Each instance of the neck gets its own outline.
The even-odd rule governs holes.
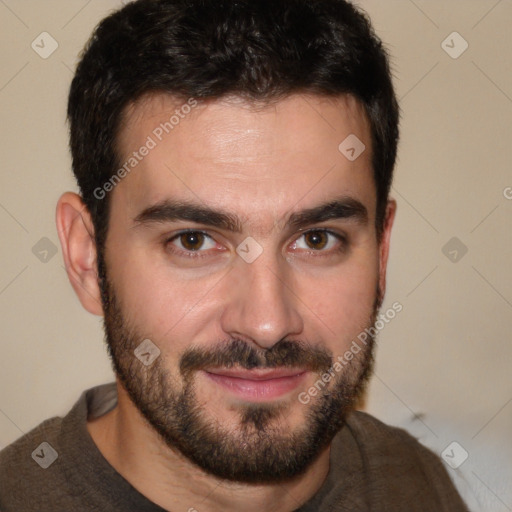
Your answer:
[[[307,470],[293,480],[277,484],[249,484],[230,482],[218,479],[204,472],[180,454],[168,447],[134,405],[118,380],[118,404],[112,411],[87,423],[87,428],[93,440],[102,454],[118,473],[143,495],[151,501],[168,511],[185,510],[191,512],[233,512],[241,510],[245,512],[259,512],[263,510],[270,512],[284,512],[296,510],[316,493],[324,482],[329,470],[329,458],[330,450],[328,446]]]

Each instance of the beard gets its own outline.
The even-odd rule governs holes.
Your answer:
[[[228,427],[207,414],[197,395],[194,378],[198,371],[205,369],[235,367],[250,369],[293,367],[311,371],[320,377],[332,367],[335,358],[327,350],[296,341],[281,340],[268,349],[259,349],[235,338],[207,349],[189,348],[179,358],[179,373],[168,370],[163,352],[150,366],[145,366],[134,356],[134,351],[146,337],[129,323],[129,318],[125,315],[111,283],[105,275],[100,281],[104,314],[104,326],[109,353],[115,373],[136,407],[169,448],[185,457],[204,471],[220,479],[255,484],[285,482],[305,472],[329,444],[345,423],[347,416],[363,393],[373,368],[373,356],[374,338],[370,336],[365,346],[308,404],[297,406],[304,409],[304,419],[299,426],[292,429],[283,425],[288,408],[297,407],[293,402],[297,397],[277,404],[257,403],[236,406],[237,420],[236,427]],[[378,289],[373,310],[367,326],[374,325],[382,298]]]

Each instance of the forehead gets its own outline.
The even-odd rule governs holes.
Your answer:
[[[146,96],[126,109],[118,140],[118,152],[121,163],[128,172],[114,191],[113,203],[127,210],[129,216],[151,205],[167,199],[184,199],[234,211],[254,220],[266,216],[281,217],[296,207],[312,207],[318,202],[342,195],[352,197],[366,204],[370,212],[374,210],[375,190],[371,165],[371,140],[369,123],[361,104],[350,96],[331,98],[314,95],[296,94],[268,104],[254,104],[236,97],[230,97],[203,102],[189,99],[181,100],[163,93]],[[338,148],[347,138],[355,136],[367,147],[355,161],[350,160]]]

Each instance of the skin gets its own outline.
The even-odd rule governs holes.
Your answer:
[[[370,132],[366,116],[357,101],[347,96],[329,99],[314,95],[293,95],[258,109],[237,98],[226,98],[201,104],[183,119],[113,190],[110,220],[105,255],[109,276],[127,319],[158,346],[167,369],[177,376],[179,356],[190,346],[208,348],[222,340],[237,338],[266,351],[281,339],[305,340],[338,356],[344,353],[358,334],[367,326],[375,303],[377,283],[384,294],[390,235],[396,208],[396,202],[389,200],[383,235],[378,242],[375,227],[376,193],[372,170]],[[292,511],[313,496],[323,483],[329,468],[329,448],[325,449],[307,471],[289,482],[272,484],[246,484],[224,481],[209,475],[163,443],[127,395],[118,378],[118,406],[109,413],[88,423],[88,430],[103,455],[118,472],[149,499],[167,510],[230,511]],[[92,221],[79,196],[70,192],[63,195],[57,204],[57,224],[69,279],[85,309],[96,315],[103,315],[98,283]],[[161,94],[146,97],[127,109],[119,140],[120,153],[126,158],[141,146],[157,126],[168,119],[182,103],[169,96]],[[135,219],[145,208],[167,199],[189,201],[239,216],[241,233],[188,221],[136,224]],[[238,404],[252,401],[231,393],[199,371],[194,377],[196,394],[206,417],[229,429],[239,429]],[[285,224],[290,215],[341,198],[358,201],[367,210],[366,218],[336,218],[297,229]],[[307,390],[319,377],[308,371],[293,390],[267,401],[285,406],[286,413],[275,425],[283,434],[299,428],[315,398],[306,406],[297,400],[298,393]],[[200,229],[213,238],[206,240],[201,258],[188,258],[179,238],[169,243],[164,242],[184,229]],[[339,152],[338,145],[352,133],[367,145],[362,155],[352,163]],[[327,229],[348,239],[344,246],[332,235],[323,249],[309,247],[305,231]],[[250,235],[264,252],[250,265],[237,254],[236,248]],[[179,390],[183,384],[177,377],[173,383]]]

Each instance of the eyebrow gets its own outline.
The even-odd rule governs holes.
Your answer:
[[[135,226],[140,226],[177,221],[189,221],[237,233],[243,233],[242,220],[234,214],[195,203],[170,200],[164,200],[145,209],[134,218]],[[286,222],[287,227],[298,229],[330,220],[347,220],[354,221],[360,224],[366,224],[368,220],[368,212],[366,207],[359,201],[353,198],[343,197],[312,208],[292,213]]]

